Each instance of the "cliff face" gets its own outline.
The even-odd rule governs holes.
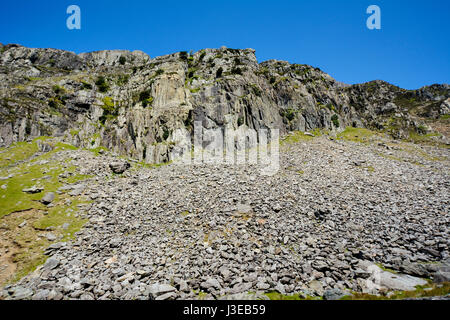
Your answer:
[[[101,146],[145,162],[167,162],[174,141],[173,132],[181,127],[192,131],[194,121],[202,121],[204,128],[228,127],[236,129],[242,125],[257,130],[261,128],[278,128],[282,134],[294,130],[306,131],[321,128],[338,131],[350,125],[385,130],[395,137],[405,137],[411,132],[423,134],[431,130],[422,120],[429,118],[438,118],[450,112],[450,88],[448,84],[431,86],[412,91],[399,88],[382,81],[377,81],[349,86],[342,84],[317,68],[274,60],[258,63],[252,49],[238,50],[225,48],[201,50],[192,55],[182,52],[151,59],[148,55],[139,51],[104,51],[80,54],[52,49],[33,49],[15,45],[0,46],[0,146],[7,146],[16,141],[24,141],[41,135],[60,136],[76,146],[94,148]]]

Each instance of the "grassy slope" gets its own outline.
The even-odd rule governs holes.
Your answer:
[[[0,149],[0,177],[13,176],[8,179],[0,181],[0,225],[9,238],[5,235],[0,238],[6,245],[10,244],[18,248],[12,259],[17,266],[16,273],[10,280],[15,281],[32,271],[39,265],[45,262],[46,258],[43,254],[45,248],[52,243],[44,237],[50,231],[62,241],[69,240],[87,221],[77,216],[78,206],[87,202],[80,197],[72,197],[63,193],[56,193],[57,189],[65,184],[72,183],[86,179],[88,176],[77,174],[75,166],[60,162],[52,158],[56,153],[67,150],[77,149],[70,145],[49,142],[54,146],[52,151],[42,154],[38,154],[38,140],[28,143],[18,143],[8,148]],[[55,192],[54,206],[50,208],[39,202],[46,192]],[[21,190],[35,185],[42,186],[45,191],[34,194],[28,194]],[[19,224],[25,221],[29,222],[26,227],[18,228]],[[65,179],[59,176],[64,172],[68,175]],[[61,227],[67,223],[66,228]]]

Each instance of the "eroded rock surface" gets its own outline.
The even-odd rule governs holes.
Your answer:
[[[382,81],[374,81],[364,84],[344,85],[317,68],[274,60],[258,63],[253,49],[238,50],[226,48],[202,50],[191,55],[183,52],[152,58],[140,51],[131,52],[116,50],[77,54],[55,49],[36,49],[15,45],[4,45],[0,51],[0,147],[39,136],[60,136],[76,146],[95,148],[101,146],[120,154],[150,163],[168,162],[176,137],[174,133],[177,129],[186,129],[192,134],[194,123],[199,120],[206,129],[223,127],[235,129],[244,126],[255,130],[269,128],[279,129],[282,134],[292,130],[308,131],[318,128],[341,130],[349,125],[385,130],[395,137],[407,137],[413,132],[424,134],[437,130],[423,120],[448,116],[449,84],[435,85],[409,91]],[[434,137],[439,141],[446,141],[444,137]]]

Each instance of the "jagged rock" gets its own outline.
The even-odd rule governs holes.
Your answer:
[[[51,203],[55,198],[55,194],[53,192],[49,192],[48,194],[47,192],[41,200],[42,203],[46,205]]]
[[[208,289],[212,288],[217,289],[221,289],[221,286],[218,280],[213,278],[210,278],[206,281],[201,283],[201,288],[205,289],[209,290]]]
[[[88,59],[70,54],[56,62],[69,67],[64,72],[34,64],[50,61],[29,56],[26,50],[11,46],[7,51],[20,49],[23,58],[13,59],[15,53],[0,56],[0,99],[0,118],[17,106],[17,118],[11,116],[0,128],[0,143],[6,145],[46,133],[57,137],[51,142],[67,142],[84,148],[76,150],[70,148],[49,154],[47,159],[34,164],[49,167],[57,160],[67,170],[58,177],[61,184],[73,175],[69,167],[75,166],[77,173],[92,176],[86,182],[63,186],[56,193],[64,195],[60,201],[69,207],[62,215],[79,216],[89,222],[66,243],[53,244],[44,251],[51,257],[44,266],[2,291],[2,297],[11,298],[16,286],[34,291],[49,290],[47,299],[186,299],[198,298],[194,291],[208,287],[207,298],[259,296],[274,289],[286,295],[301,292],[320,295],[331,289],[362,291],[375,276],[362,265],[379,263],[390,269],[415,275],[425,271],[415,263],[424,264],[427,274],[439,272],[441,260],[449,256],[445,200],[448,193],[448,149],[400,142],[376,135],[364,144],[332,137],[349,124],[371,128],[386,125],[383,117],[402,119],[401,130],[405,135],[421,123],[406,111],[404,99],[417,101],[417,112],[431,110],[435,113],[448,91],[447,84],[407,92],[381,81],[344,87],[319,70],[306,66],[293,66],[286,62],[270,61],[258,64],[252,50],[208,49],[186,60],[180,53],[148,60],[122,61],[120,54],[113,54],[102,64],[103,52]],[[279,171],[271,177],[261,174],[259,165],[237,166],[211,163],[188,166],[173,163],[159,168],[137,165],[120,177],[113,176],[108,165],[124,154],[134,158],[130,163],[168,160],[180,136],[173,130],[191,127],[194,120],[201,120],[208,130],[222,126],[233,129],[278,127],[283,132],[328,128],[333,132],[281,146]],[[59,110],[63,115],[47,114],[49,97],[65,103]],[[84,194],[92,200],[89,204],[74,204],[67,198]],[[102,73],[109,87],[100,93],[101,82],[96,79]],[[378,107],[394,107],[388,103],[396,104],[398,110],[376,113]],[[335,113],[340,125],[339,130],[330,118]],[[174,285],[162,289],[153,283],[169,283]],[[56,231],[77,225],[58,224]],[[103,155],[96,151],[102,146],[110,150]],[[387,278],[398,287],[398,278]],[[1,73],[6,65],[13,73]],[[216,78],[219,66],[224,74]],[[205,139],[204,148],[212,141]],[[37,100],[28,103],[31,95]],[[49,232],[39,232],[43,238]],[[409,288],[412,281],[406,278]]]
[[[123,161],[121,162],[116,162],[109,164],[109,166],[113,172],[117,174],[121,174],[125,172],[130,166],[131,165],[127,162]]]
[[[310,282],[308,286],[311,291],[313,291],[314,294],[318,296],[322,296],[324,294],[324,290],[323,285],[320,281],[316,280],[314,280]]]
[[[450,271],[446,271],[440,270],[436,272],[432,275],[433,279],[433,282],[437,283],[450,282]]]
[[[57,259],[53,257],[50,257],[45,263],[43,266],[43,269],[50,270],[56,268],[60,263],[61,262]]]
[[[178,53],[152,58],[140,51],[112,50],[78,54],[54,49],[36,49],[15,45],[5,45],[0,54],[1,89],[0,119],[4,125],[0,129],[0,147],[8,146],[13,142],[44,135],[58,136],[77,146],[89,148],[102,146],[117,153],[150,163],[169,162],[178,150],[178,130],[189,130],[181,135],[192,136],[193,123],[200,120],[208,131],[220,127],[235,129],[247,127],[251,129],[276,128],[283,134],[294,130],[306,131],[322,128],[336,130],[336,120],[341,128],[349,125],[376,128],[390,126],[391,113],[398,113],[401,118],[395,126],[394,136],[405,136],[410,130],[419,131],[426,127],[425,123],[402,113],[403,103],[413,98],[424,113],[446,114],[450,89],[449,85],[434,85],[413,91],[407,91],[382,81],[345,86],[317,68],[274,60],[258,63],[253,49],[238,50],[226,48],[201,50],[190,57],[186,54]],[[83,78],[83,72],[88,72],[93,79]],[[60,109],[60,115],[48,110]],[[80,81],[72,80],[80,75]]]

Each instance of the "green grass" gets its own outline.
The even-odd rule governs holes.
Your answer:
[[[339,139],[355,142],[362,143],[368,143],[372,137],[373,137],[379,134],[379,133],[363,128],[361,128],[347,127],[344,131],[338,134],[337,137]]]
[[[76,167],[72,165],[65,165],[68,161],[62,161],[52,158],[57,152],[78,149],[74,146],[58,142],[47,141],[54,149],[38,156],[29,161],[19,162],[28,159],[38,151],[37,139],[30,143],[20,143],[2,150],[1,154],[4,166],[0,168],[0,176],[14,175],[10,178],[0,181],[0,185],[5,185],[6,189],[0,188],[0,222],[10,230],[18,247],[18,251],[13,258],[13,262],[17,264],[17,271],[10,280],[14,282],[35,269],[39,265],[45,262],[44,250],[50,243],[46,238],[39,235],[47,228],[51,228],[56,236],[62,236],[61,241],[65,241],[73,237],[74,233],[82,228],[87,220],[74,216],[79,209],[77,205],[88,203],[79,197],[74,198],[64,194],[56,193],[57,189],[63,185],[84,180],[91,176],[76,173]],[[39,201],[48,192],[55,192],[54,207],[47,207]],[[21,190],[34,185],[43,186],[44,191],[34,194],[25,193]],[[16,227],[24,220],[29,222],[25,227],[21,228]],[[73,173],[66,178],[59,178],[60,173]],[[62,229],[63,223],[69,223],[68,229]]]
[[[76,205],[87,202],[76,197],[70,204],[66,205],[60,204],[50,209],[48,215],[45,215],[32,223],[32,226],[20,229],[16,234],[14,239],[15,243],[19,244],[20,250],[13,256],[13,262],[17,264],[17,268],[16,272],[9,282],[14,283],[36,269],[37,267],[45,262],[47,258],[44,254],[45,249],[51,242],[44,237],[39,236],[40,232],[49,227],[56,236],[62,236],[61,241],[68,241],[74,237],[74,233],[80,230],[87,220],[74,216],[78,209]],[[70,224],[65,230],[62,227],[65,222]]]
[[[292,134],[281,140],[281,145],[298,143],[302,141],[310,141],[315,138],[310,136],[302,132],[298,131],[297,131]]]
[[[71,166],[64,168],[59,162],[49,160],[54,153],[64,150],[73,150],[75,147],[61,143],[56,143],[53,150],[47,153],[41,155],[28,162],[21,163],[13,168],[5,169],[0,169],[0,176],[5,176],[14,175],[10,178],[0,182],[0,184],[6,185],[6,189],[0,189],[0,218],[13,212],[34,209],[42,209],[46,208],[39,201],[46,192],[54,192],[65,183],[71,183],[85,179],[89,176],[76,174],[72,175],[65,179],[60,179],[59,175],[64,172],[75,172],[75,167]],[[37,185],[44,187],[44,191],[34,194],[29,194],[22,191],[24,188],[28,188]],[[48,163],[40,164],[42,160],[50,161]],[[55,202],[60,197],[56,193]]]
[[[409,137],[408,141],[418,144],[422,144],[433,145],[440,147],[445,147],[449,148],[444,143],[437,141],[434,140],[433,137],[439,137],[443,136],[439,133],[434,132],[432,133],[424,134],[420,134],[416,132],[410,131],[409,133]]]
[[[100,146],[96,148],[88,149],[90,151],[93,153],[94,153],[95,156],[99,156],[103,150],[104,152],[108,151],[108,149],[104,147]]]
[[[78,135],[80,131],[80,130],[71,129],[70,132],[70,133],[72,137]]]
[[[202,291],[198,290],[193,290],[193,291],[197,296],[199,301],[200,300],[204,300],[208,294]]]
[[[397,291],[388,297],[389,296],[378,295],[374,295],[363,293],[355,293],[351,296],[346,296],[340,299],[343,300],[400,300],[410,298],[418,298],[440,296],[444,296],[450,294],[450,283],[446,282],[447,283],[443,283],[441,287],[436,286],[438,285],[417,286],[415,291]],[[430,290],[424,290],[428,288]]]
[[[25,160],[29,158],[39,151],[37,141],[39,140],[43,141],[49,138],[47,137],[42,137],[37,139],[34,139],[32,143],[24,142],[17,142],[13,144],[7,148],[0,148],[0,169],[9,166],[14,166],[17,162]]]
[[[398,272],[396,271],[395,270],[384,267],[382,264],[378,263],[375,264],[381,269],[381,270],[395,274]]]
[[[38,266],[44,264],[47,259],[47,257],[42,254],[37,258],[30,258],[30,252],[21,252],[14,257],[14,262],[18,264],[19,266],[17,271],[14,275],[10,282],[11,283],[17,282],[23,277],[34,271]],[[38,243],[42,246],[48,245],[48,241],[42,240]]]
[[[52,229],[57,229],[63,236],[62,241],[65,241],[73,237],[74,233],[80,229],[88,221],[85,219],[81,219],[75,216],[75,214],[78,210],[77,205],[82,204],[86,204],[87,202],[82,200],[79,198],[75,198],[67,205],[63,204],[59,205],[53,207],[48,210],[48,214],[41,219],[32,224],[34,228],[40,230]],[[60,228],[66,223],[70,223],[67,229]]]
[[[284,295],[278,292],[274,292],[276,291],[272,292],[266,293],[264,294],[271,300],[323,300],[321,299],[323,298],[319,297],[306,296],[306,298],[298,294],[288,295]]]

